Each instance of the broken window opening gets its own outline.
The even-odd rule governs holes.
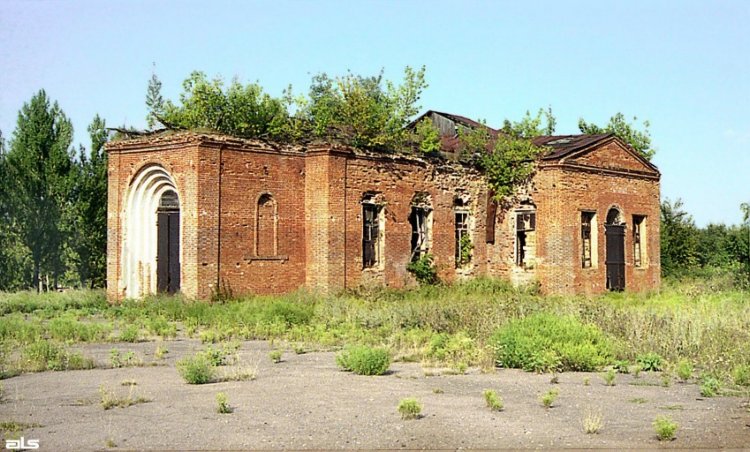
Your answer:
[[[471,262],[472,253],[471,251],[473,247],[469,233],[469,211],[458,208],[455,212],[455,260],[456,268],[463,267]]]
[[[370,268],[378,266],[382,260],[381,251],[381,229],[380,224],[381,220],[382,206],[364,200],[362,205],[363,213],[363,239],[362,244],[363,268]]]
[[[411,261],[414,262],[418,260],[423,256],[429,253],[430,247],[428,232],[428,222],[430,218],[431,210],[430,208],[413,206],[409,218],[412,229],[411,246]]]
[[[592,238],[592,229],[595,229],[595,212],[581,212],[581,228],[582,250],[582,268],[589,268],[593,267],[593,250],[594,246]]]
[[[535,212],[527,211],[520,211],[516,213],[516,240],[515,265],[525,269],[531,267],[532,256],[529,255],[528,242],[529,236],[535,229],[536,216]]]
[[[645,249],[643,238],[644,238],[645,220],[646,216],[637,215],[633,215],[633,235],[634,257],[634,267],[644,267],[645,256],[644,247]]]

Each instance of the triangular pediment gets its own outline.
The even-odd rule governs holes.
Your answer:
[[[598,169],[656,176],[660,174],[657,168],[637,152],[625,144],[619,139],[615,137],[611,137],[610,139],[604,140],[593,145],[569,154],[560,159],[559,163],[565,165],[571,165],[594,169]]]

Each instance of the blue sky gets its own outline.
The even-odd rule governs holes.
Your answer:
[[[505,118],[518,119],[528,110],[551,106],[558,119],[557,133],[577,133],[577,118],[603,124],[616,112],[649,120],[656,153],[654,160],[662,172],[662,197],[681,198],[699,225],[715,222],[739,223],[739,203],[750,201],[750,1],[542,1],[538,2],[372,1],[69,1],[4,1],[0,2],[0,130],[10,139],[20,107],[41,87],[59,103],[76,127],[76,143],[88,144],[86,127],[97,112],[110,124],[145,127],[145,89],[153,67],[164,84],[163,94],[176,100],[183,81],[192,70],[259,83],[276,96],[291,82],[296,91],[306,91],[313,73],[343,74],[347,69],[368,76],[385,67],[385,77],[399,80],[404,66],[426,66],[429,86],[420,103],[424,109],[436,109],[487,120],[490,125],[499,126]]]

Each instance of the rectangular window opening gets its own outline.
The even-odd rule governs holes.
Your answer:
[[[595,212],[581,212],[581,219],[582,261],[582,268],[589,268],[593,267],[593,255],[594,241],[592,238],[592,228],[595,232]]]
[[[634,266],[637,268],[644,267],[645,261],[645,245],[644,241],[645,227],[645,216],[637,215],[633,215],[633,244]]]
[[[516,212],[516,240],[515,265],[524,268],[528,268],[531,260],[528,251],[528,235],[535,230],[536,217],[535,212],[524,211]]]
[[[375,204],[363,203],[363,240],[362,244],[363,264],[363,268],[372,268],[378,266],[381,261],[381,246],[380,215],[382,207]]]
[[[469,224],[468,226],[469,214],[465,211],[455,211],[455,260],[456,268],[462,267],[471,262],[471,250],[472,246],[469,231]]]
[[[412,210],[409,219],[412,228],[411,247],[411,261],[413,262],[418,260],[424,255],[428,253],[430,248],[429,244],[428,229],[428,225],[430,210],[423,207],[412,207]]]

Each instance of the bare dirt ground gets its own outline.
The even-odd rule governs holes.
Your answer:
[[[560,373],[558,384],[550,384],[550,376],[502,369],[486,374],[470,369],[467,375],[427,376],[419,363],[394,363],[386,376],[366,377],[340,371],[335,364],[335,353],[323,352],[301,354],[285,351],[282,362],[274,365],[268,356],[271,346],[266,342],[242,342],[238,365],[257,369],[257,379],[188,386],[175,370],[175,360],[205,348],[196,340],[177,340],[160,343],[170,351],[163,360],[152,357],[158,343],[84,345],[78,348],[102,367],[93,370],[26,374],[3,381],[6,399],[0,404],[0,422],[17,422],[31,425],[17,435],[40,440],[41,450],[146,449],[341,449],[364,448],[410,449],[601,448],[750,448],[750,415],[747,398],[733,397],[701,398],[698,385],[675,383],[663,388],[658,374],[618,375],[615,387],[606,386],[600,374]],[[102,409],[99,391],[101,385],[124,396],[131,390],[121,382],[135,380],[134,393],[152,401],[123,408]],[[658,442],[651,424],[657,415],[668,415],[680,425],[675,441]],[[111,348],[134,352],[147,364],[143,367],[109,368]],[[422,419],[402,420],[396,409],[400,399],[414,396],[423,404]],[[598,434],[584,434],[581,420],[589,410],[601,412],[604,425]],[[503,412],[494,412],[486,408],[482,393],[486,389],[496,389],[506,404]],[[217,414],[215,396],[225,391],[234,410],[232,414]],[[559,388],[559,397],[551,409],[543,408],[538,397],[553,387]],[[588,376],[591,385],[583,385]],[[232,372],[232,366],[221,370]]]

